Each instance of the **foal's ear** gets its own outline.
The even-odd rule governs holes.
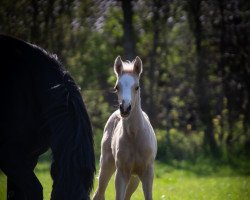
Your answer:
[[[119,76],[122,72],[123,69],[121,57],[119,55],[115,60],[114,67],[114,71],[117,76]]]
[[[141,75],[139,74],[141,74],[143,70],[142,63],[141,59],[137,56],[134,61],[134,65],[133,72],[139,76]]]

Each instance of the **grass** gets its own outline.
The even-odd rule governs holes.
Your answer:
[[[193,171],[189,169],[176,169],[176,167],[170,166],[156,161],[155,166],[155,175],[153,193],[154,200],[192,200],[196,199],[203,200],[220,200],[225,199],[230,200],[247,200],[250,196],[250,176],[243,175],[239,174],[232,169],[226,166],[222,166],[214,171],[211,170],[209,166],[206,167],[202,167],[206,173],[201,173],[196,170]],[[47,163],[40,163],[36,169],[36,173],[44,188],[45,200],[49,200],[50,195],[51,181],[49,173],[49,167]],[[114,177],[113,177],[106,192],[106,199],[115,199],[114,184]],[[133,200],[143,200],[143,195],[141,185],[139,187],[132,197]],[[95,179],[95,188],[97,185],[97,179]],[[199,168],[195,164],[194,168]]]
[[[250,176],[242,174],[228,166],[222,166],[214,168],[207,163],[203,164],[195,164],[193,165],[185,163],[174,166],[175,165],[170,166],[160,162],[155,162],[155,175],[153,191],[153,196],[155,200],[220,200],[224,199],[231,200],[247,200],[250,196]],[[49,200],[52,184],[52,182],[49,171],[49,164],[48,160],[42,158],[37,166],[35,171],[44,188],[44,199]],[[106,199],[115,199],[114,182],[114,177],[113,177],[106,192]],[[1,174],[0,179],[0,200],[3,200],[7,198],[3,194],[5,190],[4,183],[6,181]],[[141,184],[132,197],[133,200],[140,200],[144,199]],[[95,188],[97,185],[97,179],[95,179]]]
[[[209,200],[234,199],[249,199],[250,191],[249,192],[250,183],[250,179],[243,177],[231,177],[210,176],[200,177],[195,174],[189,172],[185,170],[174,170],[176,169],[169,170],[169,168],[159,163],[156,163],[156,174],[154,182],[153,197],[157,200],[186,200],[190,199]],[[107,199],[115,199],[114,186],[114,179],[112,179],[106,194]],[[140,185],[136,192],[131,199],[138,200],[143,200],[143,195],[141,185]]]
[[[4,177],[4,175],[0,169],[0,200],[6,200],[7,199],[6,192],[6,183],[7,179],[5,175]]]

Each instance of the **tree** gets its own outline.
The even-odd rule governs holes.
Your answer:
[[[189,21],[191,29],[193,32],[195,39],[196,52],[197,56],[197,61],[196,65],[197,69],[196,80],[196,91],[198,106],[199,116],[202,123],[205,128],[204,144],[209,146],[210,150],[215,157],[219,156],[219,151],[214,135],[213,128],[211,111],[212,109],[210,104],[211,98],[209,91],[210,85],[209,87],[208,72],[208,67],[209,67],[205,61],[206,60],[205,55],[205,50],[203,46],[203,42],[204,38],[203,35],[203,31],[201,19],[201,6],[202,0],[189,0],[187,3],[187,10],[189,17]]]
[[[136,56],[136,46],[134,33],[133,22],[133,13],[132,4],[132,0],[121,0],[122,4],[123,16],[123,22],[124,40],[124,59],[132,61]]]

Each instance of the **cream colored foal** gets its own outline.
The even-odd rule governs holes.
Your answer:
[[[120,106],[118,110],[113,113],[108,120],[104,129],[101,147],[100,167],[99,182],[98,187],[94,195],[93,200],[104,200],[105,190],[112,175],[115,171],[115,178],[116,200],[128,200],[137,188],[141,179],[144,195],[146,200],[152,200],[152,188],[154,173],[154,167],[153,165],[157,150],[157,144],[155,134],[148,117],[141,109],[141,104],[139,83],[139,79],[142,72],[142,60],[138,57],[132,62],[123,62],[119,56],[115,59],[114,70],[117,77],[115,89],[117,93]]]

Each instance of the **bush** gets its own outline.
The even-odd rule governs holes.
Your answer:
[[[183,160],[185,159],[194,160],[202,154],[203,134],[201,133],[183,133],[173,128],[168,131],[168,132],[164,130],[157,130],[156,133],[158,144],[158,148],[157,159],[160,160],[170,161],[171,160]]]

